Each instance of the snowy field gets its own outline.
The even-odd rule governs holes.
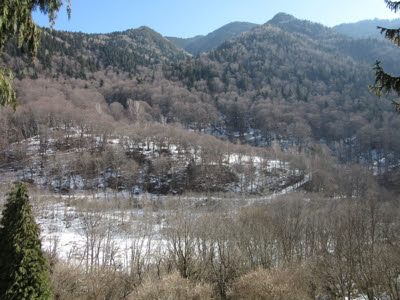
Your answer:
[[[240,208],[256,204],[265,204],[280,196],[292,193],[303,184],[310,180],[311,175],[306,175],[304,180],[282,190],[268,195],[256,197],[245,197],[235,194],[206,196],[202,195],[190,194],[183,196],[163,196],[148,194],[136,195],[133,199],[131,194],[125,192],[115,193],[79,193],[63,196],[49,193],[44,190],[36,190],[30,195],[37,222],[41,226],[43,248],[50,253],[56,253],[61,258],[78,263],[84,263],[92,256],[101,263],[111,259],[122,267],[126,267],[135,255],[150,260],[154,253],[160,254],[164,251],[168,251],[168,245],[162,237],[162,231],[165,227],[165,220],[175,212],[168,209],[169,203],[178,203],[181,208],[201,213],[202,209],[212,210],[219,209],[229,209],[236,212]],[[156,208],[161,205],[163,209]],[[107,249],[101,251],[96,249]]]

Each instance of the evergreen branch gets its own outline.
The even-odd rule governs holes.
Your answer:
[[[388,8],[396,13],[400,8],[400,1],[391,1],[385,0],[385,2]]]
[[[67,9],[68,17],[70,20],[72,9],[72,7],[71,0],[33,0],[32,2],[32,6],[31,11],[38,9],[43,13],[48,15],[49,21],[50,26],[53,27],[55,26],[55,22],[57,14],[57,13],[62,5],[66,2],[67,6],[66,11]]]
[[[394,77],[386,73],[380,65],[380,61],[377,61],[374,66],[375,74],[375,85],[369,85],[369,89],[376,94],[377,97],[381,97],[382,95],[386,95],[392,93],[396,93],[400,97],[400,77]],[[397,111],[400,111],[400,102],[392,99],[392,103]]]
[[[384,34],[385,38],[386,38],[393,42],[396,46],[400,47],[400,28],[398,29],[391,29],[378,26],[377,28],[379,29],[381,34]]]
[[[15,37],[18,48],[24,50],[23,46],[26,46],[33,59],[37,56],[40,39],[40,29],[35,23],[32,18],[32,11],[38,9],[42,12],[48,14],[50,26],[54,26],[56,17],[59,10],[63,3],[67,3],[67,9],[69,19],[71,15],[71,0],[32,0],[28,1],[22,0],[15,0],[11,1],[2,1],[0,7],[0,53],[2,52],[5,45]],[[12,88],[11,84],[12,74],[8,68],[0,67],[0,106],[11,105],[15,109],[17,102],[15,92]]]
[[[395,108],[396,111],[400,111],[400,102],[396,101],[397,100],[392,100],[392,103]]]
[[[13,88],[12,89],[11,81],[13,77],[11,70],[5,67],[0,67],[0,106],[11,105],[15,111],[17,105],[16,94]]]

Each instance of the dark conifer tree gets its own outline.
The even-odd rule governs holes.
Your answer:
[[[400,98],[400,77],[396,77],[386,73],[380,64],[380,61],[377,61],[374,68],[376,72],[375,79],[375,84],[370,86],[371,90],[375,92],[378,97],[391,93],[395,93]],[[389,40],[393,42],[396,46],[400,47],[400,28],[390,28],[378,27],[383,35]],[[391,10],[395,12],[399,11],[400,7],[400,1],[391,1],[385,0],[387,7]],[[399,100],[392,100],[393,105],[394,105],[396,110],[400,112],[400,104]]]
[[[40,29],[35,23],[32,17],[32,11],[38,10],[44,13],[48,14],[50,24],[54,26],[57,13],[63,3],[67,3],[67,10],[69,17],[71,14],[71,0],[64,1],[60,0],[14,0],[12,1],[1,1],[0,8],[0,53],[2,53],[4,47],[11,39],[15,38],[18,47],[25,51],[27,47],[27,51],[34,57],[37,55],[40,39]],[[15,108],[17,104],[15,91],[13,89],[10,80],[14,79],[10,69],[0,65],[0,106],[11,105]]]
[[[41,248],[40,233],[39,227],[35,222],[28,196],[26,186],[20,183],[9,193],[8,197],[0,224],[0,299],[4,300],[39,299],[51,299],[51,288],[49,278],[48,263],[44,253]]]

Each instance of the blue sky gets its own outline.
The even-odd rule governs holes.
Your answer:
[[[64,6],[60,11],[55,29],[71,31],[79,31],[89,33],[106,33],[140,27],[144,25],[153,29],[165,36],[186,37],[192,37],[200,34],[204,35],[230,22],[237,21],[244,21],[262,24],[266,22],[279,12],[286,12],[300,19],[305,19],[331,26],[343,23],[355,22],[360,20],[377,18],[386,19],[400,17],[387,9],[383,0],[272,0],[203,0],[199,1],[183,0],[99,0],[72,0],[72,18],[68,21]],[[33,16],[39,26],[48,26],[47,16],[35,12]]]

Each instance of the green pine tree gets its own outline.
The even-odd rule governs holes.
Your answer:
[[[0,55],[6,44],[15,39],[17,46],[23,50],[27,50],[34,57],[37,55],[40,37],[40,28],[35,23],[32,17],[32,11],[38,10],[44,13],[48,14],[50,24],[53,26],[55,23],[56,15],[63,3],[67,3],[67,10],[69,17],[71,13],[71,0],[13,0],[11,1],[1,1],[0,6]],[[0,69],[0,106],[10,105],[15,109],[17,104],[15,91],[12,89],[11,82],[13,78],[13,74],[9,68],[2,66]]]
[[[0,299],[4,300],[43,299],[52,299],[47,259],[41,248],[40,233],[39,227],[35,222],[28,196],[26,186],[22,184],[17,184],[13,190],[9,193],[7,201],[0,224]]]
[[[400,77],[396,77],[386,73],[380,64],[380,61],[377,61],[374,68],[375,72],[375,85],[370,85],[370,89],[375,92],[378,97],[392,93],[395,93],[400,98]],[[383,35],[389,40],[393,42],[396,46],[400,47],[400,28],[396,28],[392,29],[390,28],[378,27]],[[384,0],[390,10],[397,12],[400,10],[400,1],[394,1]],[[393,105],[394,105],[396,110],[400,112],[400,102],[397,100],[392,100]]]

